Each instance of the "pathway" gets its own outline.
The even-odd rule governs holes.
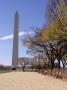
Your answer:
[[[60,80],[56,79],[55,78],[44,75],[39,74],[35,72],[8,72],[10,73],[6,73],[0,74],[0,90],[67,90],[67,83]]]

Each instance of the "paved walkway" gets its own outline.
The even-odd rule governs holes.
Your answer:
[[[8,73],[0,74],[0,90],[67,90],[67,83],[57,79],[55,79],[51,77],[39,74],[35,72],[12,72]]]

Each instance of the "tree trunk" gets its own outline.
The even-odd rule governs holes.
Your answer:
[[[65,69],[65,65],[63,63],[63,71]]]
[[[51,77],[52,75],[52,74],[54,66],[54,62],[55,61],[51,60]]]
[[[60,59],[58,59],[58,64],[59,72],[61,68],[60,65]]]
[[[53,68],[51,66],[51,77],[52,75]]]

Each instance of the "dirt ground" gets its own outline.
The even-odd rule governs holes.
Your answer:
[[[34,72],[8,72],[10,73],[6,73],[0,74],[0,90],[67,90],[67,82],[61,81],[63,80],[56,79],[52,77],[44,75]]]

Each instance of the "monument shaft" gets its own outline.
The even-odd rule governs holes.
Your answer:
[[[19,16],[18,12],[16,12],[15,17],[14,26],[14,30],[13,43],[13,47],[12,60],[12,65],[15,69],[17,67],[18,63],[18,39],[19,27]]]

